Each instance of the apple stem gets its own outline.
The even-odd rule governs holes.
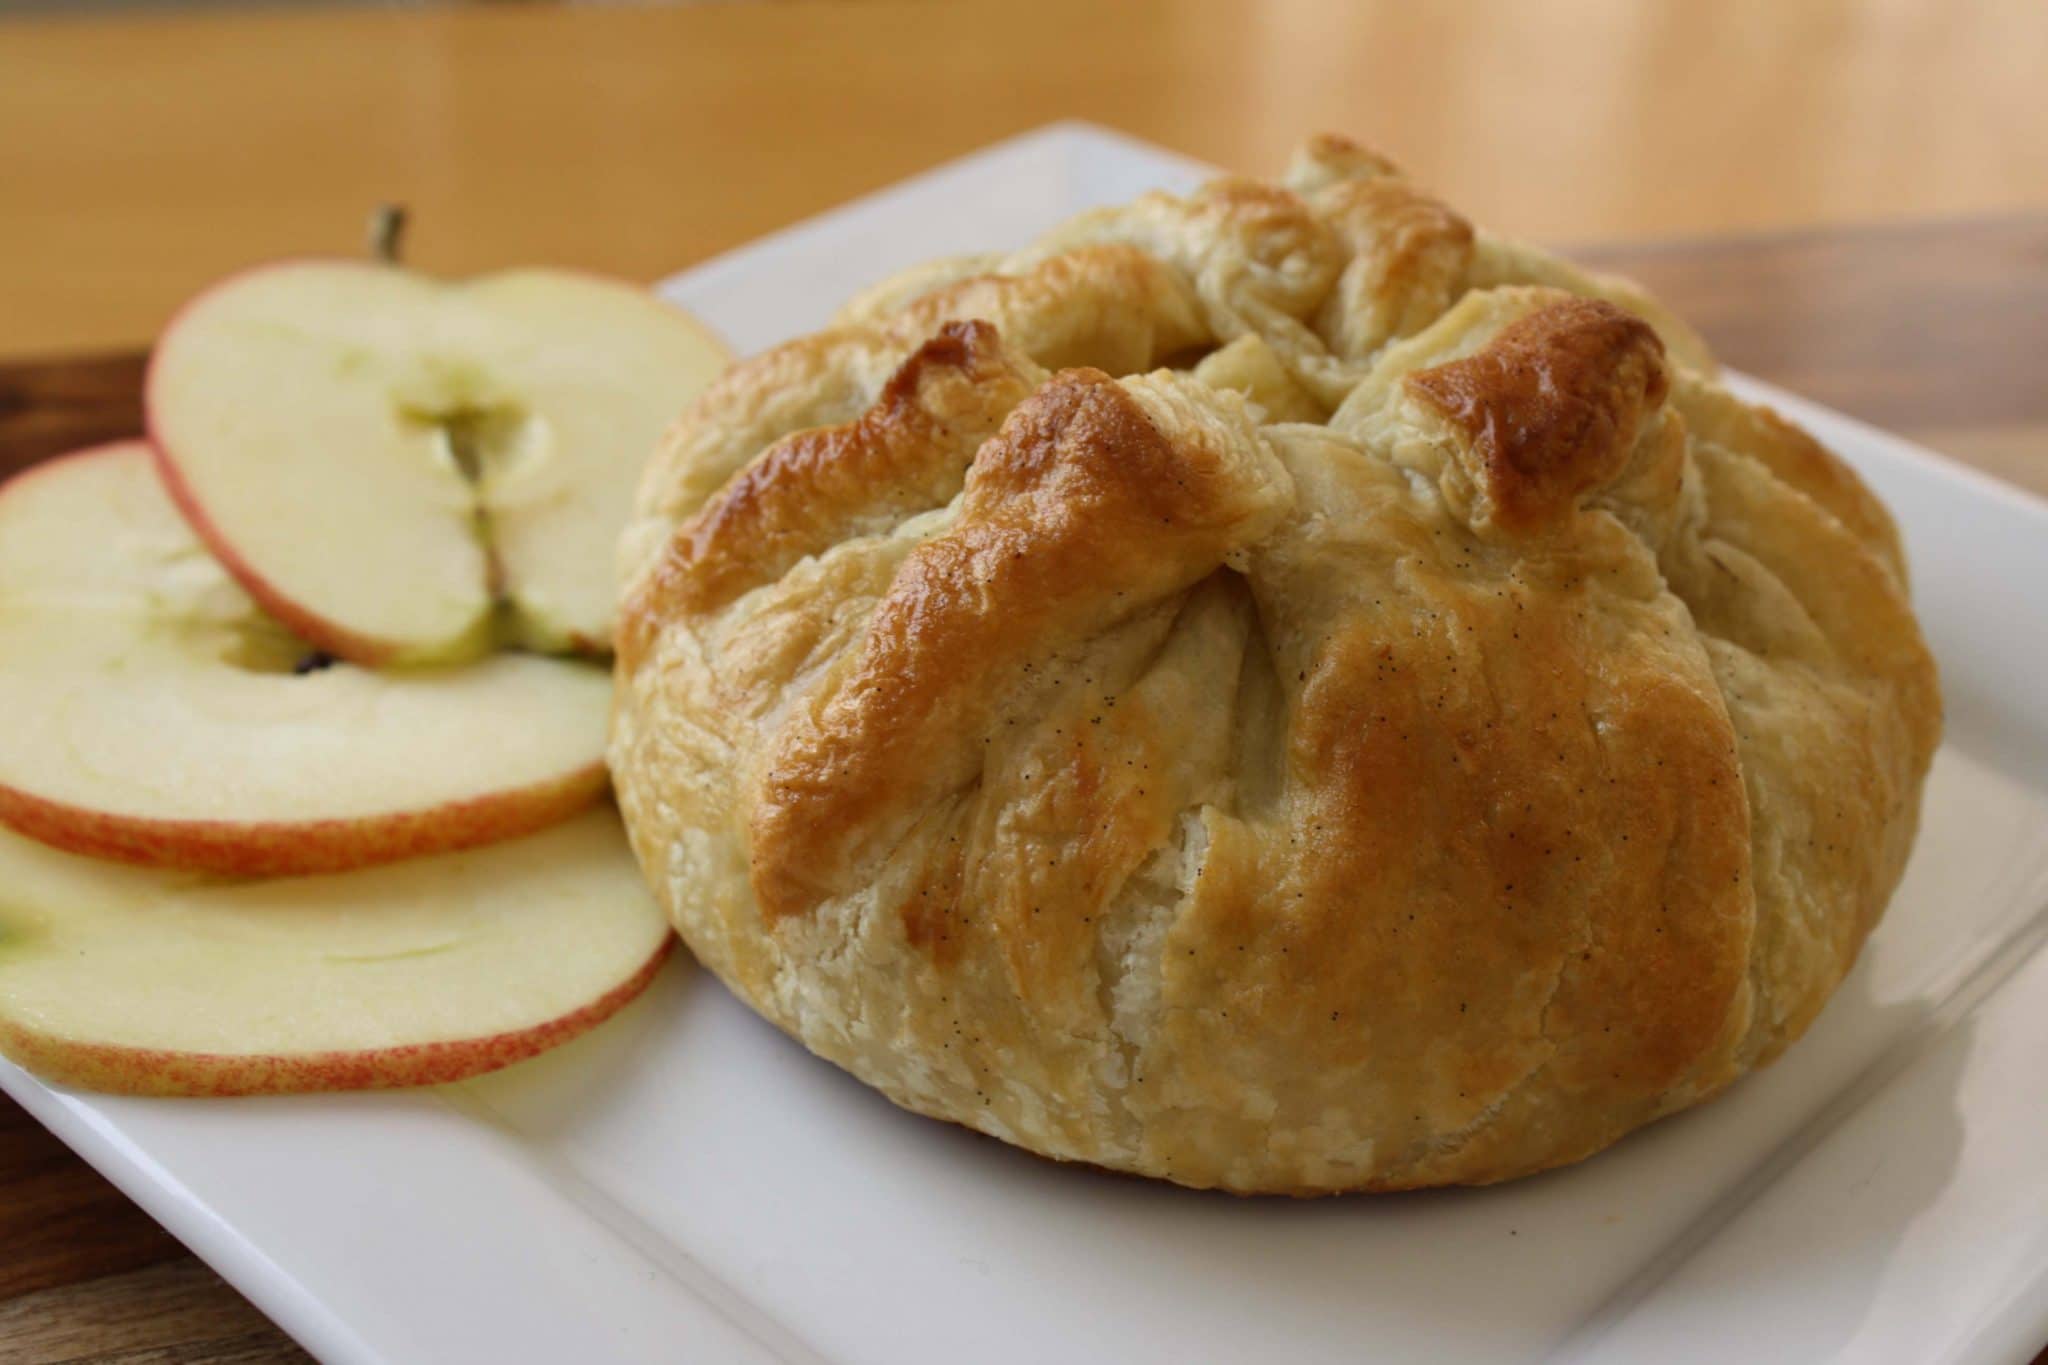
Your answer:
[[[370,218],[368,230],[368,242],[370,253],[380,263],[396,266],[400,263],[402,240],[407,220],[407,213],[403,204],[385,203],[377,206]]]

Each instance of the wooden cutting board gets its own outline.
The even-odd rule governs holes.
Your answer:
[[[1601,249],[1578,253],[1583,259],[1636,276],[1700,327],[1727,363],[1903,435],[2048,497],[2048,215]],[[56,1362],[302,1362],[304,1354],[216,1276],[4,1096],[0,1096],[0,1360],[21,1365]],[[0,475],[80,446],[140,432],[143,355],[120,354],[0,366]]]

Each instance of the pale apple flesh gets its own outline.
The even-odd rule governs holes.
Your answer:
[[[507,643],[550,652],[609,650],[613,619],[612,544],[626,522],[640,467],[666,424],[725,364],[727,353],[698,323],[642,290],[569,272],[523,270],[452,285],[386,265],[303,261],[261,268],[230,279],[192,302],[161,338],[146,383],[147,420],[175,498],[217,557],[270,613],[325,650],[364,663],[465,659]]]
[[[568,817],[601,797],[610,680],[602,669],[576,661],[502,654],[460,669],[379,673],[324,661],[257,609],[210,557],[167,498],[145,445],[127,442],[49,463],[0,487],[0,716],[0,820],[45,842],[91,856],[252,876],[330,871],[456,849],[516,836]]]
[[[0,830],[0,1053],[53,1082],[108,1092],[160,1095],[239,1095],[443,1084],[503,1067],[570,1040],[622,1008],[653,979],[674,940],[639,875],[615,812],[606,806],[534,835],[485,848],[339,875],[244,882],[89,861]]]

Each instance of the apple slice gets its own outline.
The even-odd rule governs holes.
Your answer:
[[[0,716],[0,820],[48,843],[95,856],[248,875],[329,871],[492,842],[566,818],[600,797],[611,680],[599,667],[574,661],[501,654],[461,669],[384,674],[326,662],[255,607],[206,552],[165,494],[148,447],[132,442],[81,453],[32,470],[0,487]]]
[[[608,652],[612,633],[614,542],[625,524],[641,466],[666,424],[726,363],[725,349],[694,320],[641,289],[578,274],[526,269],[453,285],[389,265],[300,261],[255,269],[219,284],[188,305],[159,340],[146,383],[147,422],[178,503],[223,564],[277,618],[328,652],[367,664],[470,658],[501,642],[552,652]]]
[[[615,811],[607,807],[522,839],[471,851],[340,875],[242,882],[90,861],[0,830],[0,1052],[48,1080],[95,1090],[137,1094],[230,1095],[396,1087],[450,1082],[499,1068],[569,1040],[613,1014],[651,982],[674,939],[640,878]]]

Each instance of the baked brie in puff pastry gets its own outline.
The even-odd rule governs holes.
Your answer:
[[[900,1104],[1045,1154],[1204,1187],[1299,1194],[1497,1181],[1579,1159],[1767,1063],[1808,1026],[1852,963],[1902,873],[1941,719],[1937,675],[1912,612],[1894,524],[1854,473],[1797,428],[1723,389],[1702,341],[1638,291],[1478,231],[1360,147],[1318,138],[1279,185],[1232,179],[1081,216],[1023,252],[926,266],[856,299],[835,326],[739,364],[692,405],[651,461],[625,542],[612,769],[638,858],[695,955],[765,1018]]]

